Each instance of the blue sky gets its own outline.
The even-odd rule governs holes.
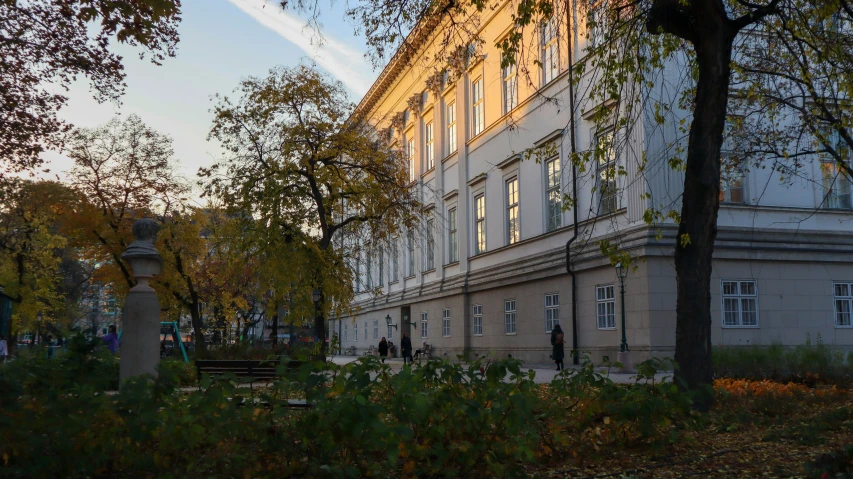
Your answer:
[[[243,77],[264,75],[275,65],[292,65],[312,60],[347,86],[356,103],[378,75],[363,56],[365,49],[363,38],[353,36],[353,26],[343,17],[343,2],[338,2],[331,8],[321,0],[324,10],[322,18],[325,43],[318,49],[314,33],[304,28],[305,22],[292,13],[285,13],[271,0],[184,0],[177,57],[169,59],[160,67],[138,59],[138,50],[119,45],[116,49],[125,59],[127,89],[120,106],[112,103],[98,104],[90,95],[88,82],[80,81],[74,84],[69,93],[70,103],[60,111],[60,117],[76,126],[91,127],[105,123],[117,115],[137,114],[151,127],[171,136],[180,173],[192,181],[199,166],[211,165],[220,154],[219,146],[206,140],[211,120],[212,94],[231,94]],[[70,169],[72,162],[58,152],[44,154],[51,177]]]

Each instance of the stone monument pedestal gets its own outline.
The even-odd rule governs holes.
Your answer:
[[[621,351],[617,353],[617,362],[621,363],[622,367],[619,372],[624,373],[632,373],[634,368],[631,356],[631,351],[627,351],[621,352]]]
[[[155,290],[146,283],[139,284],[130,290],[126,299],[122,321],[123,325],[120,365],[120,378],[122,382],[131,377],[148,374],[156,378],[160,355],[160,312],[159,303]]]

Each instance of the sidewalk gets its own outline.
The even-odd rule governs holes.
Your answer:
[[[549,383],[557,376],[558,372],[556,366],[536,364],[523,364],[522,369],[535,371],[535,376],[534,381],[539,384],[545,384]],[[595,368],[601,373],[606,375],[616,383],[625,384],[635,383],[636,375],[632,373],[618,373],[614,367],[608,375],[607,368]],[[362,356],[336,356],[329,359],[336,364],[342,365],[354,362]],[[655,375],[655,382],[665,381],[670,383],[673,375],[673,371],[664,371]],[[390,358],[385,361],[392,369],[399,370],[403,368],[403,362],[401,358]],[[565,369],[576,368],[580,368],[576,366],[567,365]],[[415,366],[419,365],[416,360]]]

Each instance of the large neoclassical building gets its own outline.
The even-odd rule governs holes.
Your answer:
[[[564,40],[568,29],[547,22],[531,33],[539,61],[529,58],[527,68],[501,68],[500,51],[494,46],[510,29],[509,1],[481,21],[482,44],[455,75],[437,75],[417,60],[433,47],[437,28],[416,27],[410,37],[415,48],[395,54],[358,106],[406,153],[411,175],[426,204],[422,228],[405,232],[388,245],[363,244],[357,268],[357,314],[329,322],[330,331],[340,335],[342,347],[364,351],[385,336],[398,345],[402,332],[408,332],[416,348],[425,340],[437,356],[511,355],[531,363],[547,363],[550,351],[549,334],[554,324],[561,324],[569,344],[589,353],[593,361],[615,360],[622,340],[621,314],[625,313],[625,334],[634,361],[673,354],[675,341],[675,273],[673,259],[676,225],[667,222],[651,226],[643,218],[648,207],[670,204],[677,208],[682,174],[664,164],[662,130],[638,121],[624,142],[634,147],[614,151],[581,172],[570,161],[570,129],[573,124],[577,151],[588,150],[615,133],[592,118],[601,104],[570,108],[567,64],[583,56],[584,36],[574,33],[571,55]],[[853,346],[853,227],[849,179],[839,175],[826,182],[819,158],[810,167],[811,177],[780,182],[773,169],[729,172],[724,176],[712,285],[713,345],[726,346],[777,343],[802,345],[807,334],[830,345]],[[607,238],[637,259],[636,267],[625,271],[623,304],[619,274],[597,245]],[[532,159],[523,153],[534,146],[547,153]],[[649,160],[641,172],[636,159],[643,151]],[[600,172],[615,166],[626,173],[608,176]],[[567,269],[567,245],[574,235],[577,230]],[[574,205],[564,204],[564,193],[578,198]],[[578,101],[585,102],[581,86]]]

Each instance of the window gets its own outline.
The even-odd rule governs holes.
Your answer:
[[[392,240],[391,256],[392,262],[392,266],[390,276],[390,281],[395,283],[398,279],[398,245],[396,240]]]
[[[485,226],[485,207],[484,194],[480,194],[475,197],[474,207],[475,205],[475,254],[479,254],[485,251],[486,247]]]
[[[448,148],[447,155],[449,155],[457,150],[456,141],[456,108],[455,101],[448,103],[446,112],[447,116],[447,136]]]
[[[516,334],[516,300],[505,300],[505,334]]]
[[[723,327],[758,327],[758,316],[756,286],[756,282],[752,280],[745,281],[722,281],[722,293]]]
[[[375,340],[379,340],[379,326],[378,319],[374,319],[373,322],[373,339]]]
[[[450,326],[450,310],[444,308],[442,318],[442,337],[450,337],[451,333]]]
[[[348,326],[349,325],[345,324],[343,326],[343,337],[344,341],[347,341],[348,339]]]
[[[410,229],[407,233],[407,239],[408,261],[407,276],[415,276],[415,248],[414,231]]]
[[[559,73],[560,62],[558,44],[558,25],[555,17],[553,17],[541,26],[542,51],[543,85],[552,81]]]
[[[392,325],[387,325],[387,334],[386,338],[390,341],[393,336],[393,329]]]
[[[851,320],[853,312],[853,283],[834,283],[835,327],[853,327],[853,323]]]
[[[354,324],[353,333],[354,331],[354,341],[358,341],[358,328],[357,324]]]
[[[373,287],[372,280],[372,256],[370,252],[370,248],[368,248],[365,255],[366,257],[366,289],[369,290]]]
[[[407,145],[407,149],[406,154],[408,159],[409,179],[411,181],[415,181],[416,176],[415,165],[415,160],[414,145],[415,143],[413,138],[408,140]]]
[[[448,239],[449,263],[453,263],[458,261],[458,252],[457,229],[457,211],[455,207],[448,210]]]
[[[472,82],[472,136],[475,136],[482,132],[484,128],[484,109],[483,86],[483,78],[481,77]]]
[[[433,122],[428,122],[425,128],[426,151],[427,163],[427,170],[433,169],[435,165],[434,150],[433,146],[434,142],[433,127]]]
[[[562,226],[562,202],[560,161],[558,157],[546,162],[546,178],[547,212],[548,216],[547,221],[547,230],[552,231]]]
[[[615,329],[615,292],[614,285],[596,286],[596,305],[597,329]]]
[[[473,307],[473,334],[476,336],[483,336],[483,326],[482,305],[476,303]]]
[[[835,160],[821,161],[821,169],[824,193],[824,198],[823,207],[829,209],[849,209],[853,208],[853,202],[851,199],[851,178],[839,168],[838,164]]]
[[[551,331],[553,327],[559,324],[559,294],[557,293],[545,294],[545,321],[546,333]]]
[[[745,203],[745,175],[742,167],[736,160],[732,160],[730,156],[724,156],[721,162],[722,166],[721,176],[720,203],[726,203],[741,204]]]
[[[378,251],[378,287],[384,287],[384,250],[381,246]]]
[[[613,143],[614,139],[613,131],[609,131],[596,136],[596,148],[595,155],[598,159],[597,163],[596,189],[599,201],[599,214],[602,215],[611,213],[616,211],[617,207],[616,166],[616,157]]]
[[[364,324],[364,337],[365,341],[368,341],[368,323],[365,319]]]
[[[426,271],[433,270],[435,267],[435,262],[434,255],[435,251],[434,238],[434,218],[429,218],[426,222],[426,247],[427,249],[425,257],[426,265]]]
[[[421,338],[428,338],[428,313],[426,312],[422,312],[421,315]]]
[[[360,293],[362,284],[361,279],[361,255],[360,251],[356,251],[355,279],[356,284],[355,285],[355,291]]]
[[[508,244],[513,244],[519,241],[520,237],[520,233],[518,211],[518,181],[517,177],[509,180],[506,183],[507,213],[507,240]]]
[[[516,107],[518,103],[518,95],[516,67],[514,58],[505,58],[504,61],[508,63],[502,70],[503,95],[504,105],[504,114],[508,113]]]

